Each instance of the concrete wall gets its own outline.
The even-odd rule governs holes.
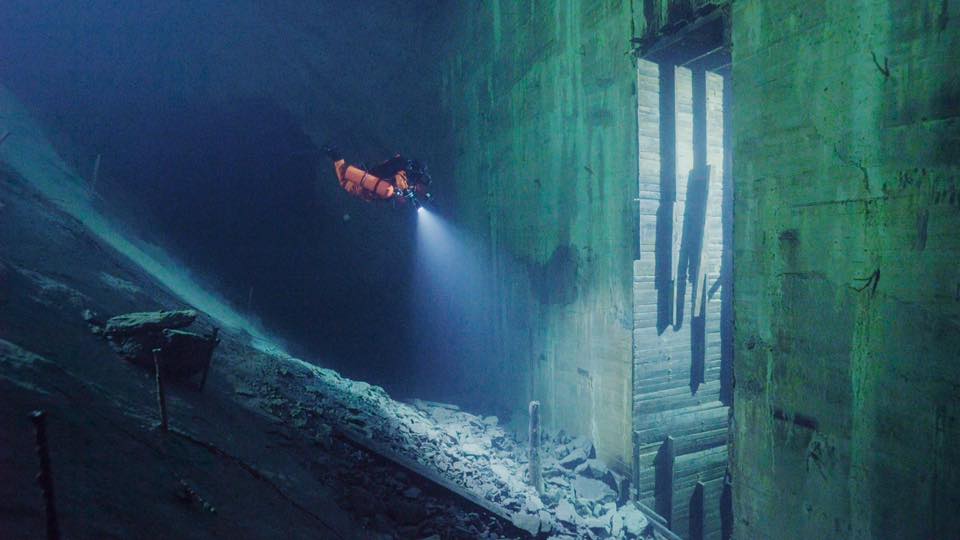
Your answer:
[[[528,399],[540,399],[546,429],[562,429],[594,439],[600,456],[623,470],[629,468],[630,438],[632,300],[631,276],[635,245],[634,215],[637,168],[635,70],[629,54],[633,15],[630,1],[589,0],[545,3],[497,1],[459,5],[450,12],[451,42],[443,93],[452,117],[452,177],[457,187],[458,221],[485,240],[499,285],[495,290],[498,349],[488,369],[498,374],[497,386],[491,390],[518,412]]]
[[[746,0],[734,2],[734,113],[736,384],[733,448],[736,538],[955,538],[960,536],[960,474],[960,361],[960,169],[957,152],[960,145],[960,6],[956,2]]]

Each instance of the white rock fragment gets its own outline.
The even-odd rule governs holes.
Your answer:
[[[559,461],[560,465],[568,469],[574,469],[583,463],[588,459],[584,449],[576,448]]]
[[[553,516],[546,510],[540,510],[538,514],[540,519],[540,533],[548,533],[552,531],[555,527],[554,520]]]
[[[605,464],[596,458],[592,458],[587,460],[583,463],[576,467],[575,472],[588,478],[599,480],[603,480],[609,471]]]
[[[573,505],[566,499],[561,499],[556,508],[556,518],[559,522],[568,524],[574,526],[580,521],[579,515]]]
[[[540,514],[531,514],[523,512],[519,512],[512,517],[512,523],[517,527],[528,532],[532,535],[536,535],[540,530],[541,521],[539,515]]]
[[[479,445],[474,443],[464,443],[460,448],[463,453],[469,456],[482,456],[487,453],[485,449]]]
[[[544,506],[539,496],[533,495],[529,495],[526,499],[524,507],[527,512],[531,513],[535,513],[544,508]]]
[[[576,497],[587,503],[606,503],[616,501],[616,493],[611,489],[604,482],[581,476],[579,476],[571,483]]]
[[[623,521],[622,517],[618,512],[612,517],[611,524],[611,533],[614,538],[620,538],[623,533]]]
[[[642,535],[647,528],[649,523],[646,517],[641,511],[631,504],[624,506],[618,511],[614,520],[618,517],[622,523],[622,532],[629,535],[638,536]]]

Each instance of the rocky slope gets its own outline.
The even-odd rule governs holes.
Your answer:
[[[546,492],[541,498],[525,482],[525,446],[494,417],[479,418],[450,405],[423,402],[399,403],[378,388],[294,358],[269,343],[263,332],[193,282],[184,268],[155,264],[155,257],[123,235],[122,229],[96,212],[72,174],[43,141],[40,131],[22,112],[4,101],[3,119],[15,134],[0,150],[0,366],[0,402],[7,413],[0,421],[0,537],[31,538],[41,535],[44,511],[32,479],[37,469],[27,412],[40,408],[47,410],[56,490],[63,531],[73,538],[145,537],[150,538],[261,537],[352,538],[491,538],[536,535],[555,538],[634,537],[645,533],[645,519],[626,502],[621,480],[595,459],[590,443],[558,435],[546,438],[543,449]],[[221,328],[208,383],[202,393],[192,380],[168,385],[171,432],[158,432],[153,370],[119,359],[93,322],[124,313],[197,308],[197,332],[206,336]],[[356,440],[367,440],[504,509],[511,522],[499,519],[357,446]]]
[[[455,539],[510,536],[504,526],[401,470],[338,440],[321,441],[296,424],[249,406],[238,376],[249,381],[294,360],[257,349],[246,332],[223,328],[206,389],[200,393],[194,380],[167,385],[171,433],[158,432],[153,372],[120,359],[102,337],[93,333],[82,315],[88,310],[103,315],[188,307],[142,269],[92,235],[78,220],[66,214],[8,168],[0,168],[0,405],[5,412],[0,421],[0,538],[35,538],[43,535],[43,507],[34,480],[38,465],[28,413],[35,409],[47,410],[50,449],[61,529],[70,538],[276,538],[423,538],[435,534]],[[208,332],[221,324],[202,313],[196,324]],[[407,494],[420,490],[414,502]]]

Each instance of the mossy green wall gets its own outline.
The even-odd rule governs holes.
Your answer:
[[[960,166],[957,159],[960,146],[960,6],[956,2],[864,0],[855,2],[742,0],[734,3],[733,35],[735,231],[735,415],[733,453],[736,538],[958,538],[960,407]]]
[[[449,13],[453,53],[443,74],[444,105],[451,113],[452,176],[457,188],[458,222],[485,241],[500,283],[495,291],[498,325],[500,387],[489,389],[518,411],[531,399],[540,399],[547,429],[562,429],[594,439],[600,455],[623,469],[629,468],[631,383],[631,267],[634,254],[634,210],[637,185],[636,74],[629,52],[634,14],[629,0],[550,2],[494,1],[459,5]]]

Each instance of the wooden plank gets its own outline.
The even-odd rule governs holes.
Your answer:
[[[638,445],[636,452],[635,491],[637,499],[645,502],[651,505],[656,505],[654,500],[657,456],[662,443],[662,438],[660,442],[650,444]]]
[[[648,394],[665,390],[669,390],[683,388],[689,389],[688,381],[682,378],[674,377],[666,377],[657,379],[640,381],[635,387],[635,395]]]
[[[691,395],[689,387],[661,391],[637,398],[635,401],[633,410],[635,415],[640,415],[685,408],[707,404],[713,402],[719,402],[719,395],[720,385],[719,381],[710,381],[701,385],[697,393]]]
[[[692,394],[688,385],[676,388],[672,388],[640,395],[636,399],[638,403],[648,403],[666,400],[678,397],[687,398],[699,398],[701,393],[708,393],[714,389],[719,390],[719,383],[710,382],[701,385],[702,390],[698,391],[696,394]]]
[[[720,540],[722,536],[722,525],[721,502],[725,478],[719,478],[711,480],[704,481],[704,540]]]
[[[676,454],[676,440],[673,441],[674,459],[674,476],[675,480],[686,476],[699,474],[704,475],[708,469],[715,467],[721,469],[721,474],[705,476],[708,479],[721,477],[723,471],[727,465],[727,456],[728,454],[726,446],[719,446],[681,455]]]
[[[676,492],[675,497],[678,502],[674,509],[676,525],[673,529],[675,533],[686,538],[693,538],[702,517],[702,532],[703,538],[717,538],[722,535],[722,526],[719,509],[723,483],[723,478],[718,478],[713,480],[694,483]],[[697,490],[699,485],[703,485],[702,502],[702,514],[700,510]]]
[[[677,437],[690,435],[704,431],[713,431],[719,429],[723,429],[727,427],[727,416],[725,412],[721,411],[723,413],[715,416],[709,416],[705,413],[698,415],[683,415],[691,419],[682,421],[678,420],[671,422],[673,431],[677,432]],[[662,440],[665,436],[665,432],[669,430],[669,426],[661,425],[635,432],[635,439],[638,444],[647,444],[658,440]]]
[[[692,453],[727,445],[728,428],[725,426],[720,428],[707,431],[701,431],[681,436],[675,437],[675,451],[678,456]]]
[[[715,406],[716,400],[688,407],[646,413],[636,421],[637,433],[644,434],[659,433],[659,436],[645,437],[643,442],[651,442],[662,439],[672,427],[682,430],[687,430],[691,424],[698,422],[705,422],[705,425],[713,426],[714,422],[721,424],[715,427],[721,427],[724,416],[721,411],[716,411],[719,407]],[[714,416],[719,417],[721,420],[711,420]]]
[[[705,478],[705,474],[701,474],[694,471],[681,482],[675,484],[672,530],[680,536],[690,538],[695,531],[691,528],[702,524],[703,536],[713,535],[720,528],[719,515],[716,511],[709,515],[706,507],[712,504],[716,507],[719,500],[718,482],[722,482],[726,468],[724,463],[718,470],[703,471],[711,478]],[[704,485],[703,500],[698,502],[698,485]],[[704,506],[696,507],[699,502]]]
[[[667,540],[684,540],[672,531],[670,529],[667,525],[665,519],[645,504],[640,502],[634,502],[635,506],[648,518],[648,520],[654,529]]]
[[[726,447],[719,447],[675,458],[673,474],[673,486],[675,491],[691,490],[697,481],[705,482],[717,479],[722,479],[726,473],[728,456]]]
[[[673,501],[674,460],[675,462],[674,445],[673,437],[667,436],[657,456],[656,465],[655,490],[655,510],[659,515],[663,516],[669,526],[672,523],[671,516]]]
[[[652,443],[656,441],[662,441],[669,431],[674,431],[679,435],[685,435],[701,431],[707,431],[723,427],[728,424],[728,409],[718,401],[711,402],[697,406],[645,415],[636,419],[635,440],[640,444]]]
[[[689,505],[689,531],[688,536],[689,540],[704,540],[705,536],[705,518],[704,495],[705,487],[703,483],[698,481],[694,489]]]

